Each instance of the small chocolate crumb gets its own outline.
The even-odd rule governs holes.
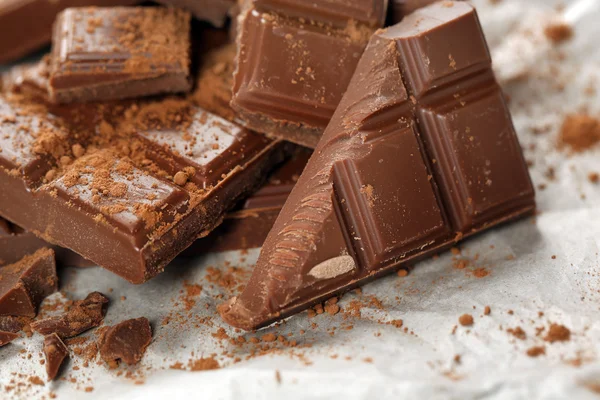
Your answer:
[[[464,314],[459,317],[459,323],[463,326],[472,326],[474,322],[472,315],[468,314]]]
[[[137,364],[142,358],[152,339],[152,330],[149,322],[147,318],[140,318],[127,320],[109,328],[105,331],[100,340],[100,354],[103,360],[108,363],[112,368],[119,360],[129,365]]]
[[[547,354],[544,346],[535,346],[530,348],[529,348],[526,353],[529,357],[536,357]]]
[[[52,333],[52,334],[45,336],[43,349],[45,357],[45,366],[49,381],[54,380],[58,374],[61,366],[69,354],[67,347],[61,339],[56,333]]]
[[[568,328],[563,325],[557,324],[551,324],[549,328],[548,332],[544,340],[551,343],[557,342],[570,341],[571,332]]]

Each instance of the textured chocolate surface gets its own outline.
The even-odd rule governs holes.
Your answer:
[[[182,256],[195,256],[213,252],[218,252],[256,248],[261,247],[265,240],[288,197],[305,167],[312,152],[303,148],[298,148],[290,159],[271,175],[267,183],[240,205],[227,214],[222,224],[206,237],[198,240],[184,252]]]
[[[0,64],[11,62],[32,52],[39,49],[50,42],[52,28],[56,15],[63,10],[70,7],[99,6],[107,6],[132,5],[140,1],[133,0],[12,0],[2,0],[0,4]]]
[[[383,0],[355,1],[329,0],[305,2],[288,0],[280,1],[254,0],[249,2],[241,15],[238,38],[237,70],[234,75],[232,106],[247,127],[270,136],[282,138],[311,148],[315,147],[345,91],[369,38],[376,28],[383,25],[387,2]]]
[[[69,354],[67,347],[56,333],[52,333],[52,334],[45,336],[43,350],[45,358],[45,366],[48,378],[48,382],[54,380],[58,374],[61,366]]]
[[[67,9],[58,16],[54,29],[53,39],[52,62],[49,85],[51,98],[59,103],[94,101],[129,98],[164,93],[185,92],[191,90],[190,73],[190,14],[179,9],[155,7],[115,7],[111,8],[85,8]]]
[[[41,249],[31,255],[25,257],[18,262],[4,267],[0,267],[0,315],[35,317],[39,305],[43,299],[56,291],[58,279],[57,280],[54,252],[50,249]]]
[[[149,322],[145,317],[127,320],[120,323],[107,329],[100,339],[99,351],[102,359],[110,365],[114,365],[118,361],[131,365],[137,364],[142,358],[152,339],[152,330]]]
[[[20,103],[16,99],[0,98],[0,144],[3,150],[0,154],[0,215],[34,233],[49,242],[72,250],[134,283],[141,283],[161,272],[164,267],[199,236],[204,236],[218,225],[226,212],[261,184],[272,167],[283,161],[283,148],[281,144],[252,133],[234,124],[178,100],[168,100],[143,106],[103,105],[51,110],[63,118],[52,116],[44,107]],[[171,109],[166,121],[154,120],[154,116]]]
[[[21,318],[9,316],[0,316],[0,347],[5,345],[20,337],[19,332],[23,328],[24,323]]]
[[[109,300],[102,294],[98,292],[91,292],[85,299],[76,301],[71,306],[66,312],[61,315],[51,317],[35,321],[31,323],[31,329],[43,335],[51,335],[55,334],[62,338],[68,338],[76,336],[88,330],[98,326],[103,322]]]
[[[232,8],[236,5],[236,0],[156,0],[160,3],[177,7],[189,10],[196,19],[209,22],[216,27],[223,27],[231,13]]]
[[[534,192],[508,109],[491,70],[491,61],[475,10],[465,2],[440,2],[417,11],[395,26],[374,35],[360,62],[349,88],[323,138],[290,196],[266,241],[251,278],[241,295],[220,307],[221,314],[228,323],[244,329],[254,329],[263,326],[404,265],[443,250],[461,239],[498,224],[532,212],[535,207]]]

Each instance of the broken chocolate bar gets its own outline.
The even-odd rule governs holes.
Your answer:
[[[375,29],[383,25],[387,6],[387,0],[322,0],[309,2],[298,0],[249,0],[241,14],[238,39],[237,69],[234,75],[233,99],[231,105],[246,126],[255,131],[314,148],[318,142],[348,85],[362,52]]]
[[[53,250],[45,248],[39,250],[33,254],[25,257],[18,262],[4,267],[0,267],[0,315],[36,317],[37,309],[43,299],[56,291],[58,282],[54,255]]]
[[[130,98],[165,93],[185,92],[191,90],[190,71],[190,14],[179,9],[152,7],[117,7],[113,8],[81,8],[67,9],[58,16],[54,31],[52,57],[49,85],[50,96],[56,103],[86,102]]]
[[[419,8],[421,8],[433,3],[437,0],[389,0],[388,19],[392,25],[399,23],[404,17],[410,14]]]
[[[268,182],[252,196],[247,199],[237,208],[227,214],[222,224],[206,237],[198,240],[181,255],[187,257],[196,256],[212,252],[219,252],[257,248],[262,246],[276,219],[309,159],[312,152],[307,149],[299,147],[289,161],[272,174]]]
[[[199,237],[205,236],[219,224],[227,211],[260,186],[270,171],[284,159],[285,146],[253,133],[180,100],[169,99],[144,105],[135,104],[128,108],[121,105],[88,105],[94,115],[118,114],[73,128],[60,118],[50,115],[44,107],[21,102],[13,96],[0,99],[0,215],[34,233],[48,242],[73,250],[84,257],[134,283],[142,283],[161,272],[170,261]],[[87,108],[74,108],[74,114],[80,117]],[[65,114],[67,122],[72,123],[75,118]]]
[[[156,0],[160,3],[186,9],[192,12],[193,16],[200,20],[209,22],[216,27],[223,27],[228,19],[231,15],[230,12],[236,4],[236,0]]]
[[[111,366],[115,366],[119,360],[129,365],[137,364],[142,358],[152,339],[152,330],[148,319],[143,317],[141,318],[127,320],[109,328],[105,331],[100,340],[99,351],[103,360]]]
[[[69,309],[61,315],[38,320],[31,323],[31,329],[35,332],[45,335],[57,334],[61,338],[68,338],[76,336],[88,330],[98,326],[103,322],[109,300],[102,294],[98,292],[92,292],[83,300],[75,301]]]
[[[11,224],[0,217],[0,266],[14,263],[27,255],[35,253],[36,251],[45,247],[52,248],[55,252],[55,256],[57,264],[63,266],[87,267],[95,265],[94,264],[75,253],[69,250],[57,246],[53,246],[31,233]]]
[[[44,345],[43,350],[45,357],[45,365],[48,378],[48,382],[54,380],[57,376],[61,366],[70,353],[61,338],[55,333],[53,333],[44,337]]]
[[[39,49],[50,42],[52,27],[57,14],[68,7],[132,5],[140,1],[137,0],[17,0],[1,0],[0,5],[0,64],[8,63]]]
[[[241,295],[220,306],[221,315],[231,325],[248,330],[261,327],[406,265],[450,247],[460,240],[496,225],[532,213],[535,207],[534,191],[504,98],[492,72],[490,56],[474,7],[464,2],[441,2],[418,10],[397,25],[374,35],[358,66],[352,81],[322,140],[291,194],[265,243],[250,280]]]

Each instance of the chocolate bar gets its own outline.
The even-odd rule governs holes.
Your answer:
[[[221,315],[231,325],[248,330],[259,328],[396,269],[448,248],[460,240],[504,222],[532,213],[535,207],[534,191],[504,98],[492,72],[490,55],[474,7],[464,2],[439,2],[408,15],[400,24],[374,34],[346,93],[318,147],[287,201],[265,243],[252,275],[241,295],[220,306]]]
[[[101,104],[53,110],[65,119],[48,113],[46,107],[20,102],[17,96],[0,98],[0,215],[34,233],[48,242],[71,249],[84,257],[134,283],[142,283],[161,272],[167,264],[197,238],[206,235],[220,223],[225,213],[262,183],[272,168],[283,161],[285,148],[282,144],[257,135],[181,100],[170,99],[141,106],[137,103],[130,106]],[[84,117],[87,112],[97,119],[94,124]]]
[[[61,366],[69,354],[67,347],[57,334],[53,333],[45,337],[43,350],[45,358],[45,365],[48,378],[48,382],[54,380],[57,376]]]
[[[139,2],[138,0],[18,0],[1,0],[0,5],[0,64],[8,63],[39,49],[50,42],[52,26],[58,13],[67,8],[72,7],[97,6],[121,6],[132,5]]]
[[[0,267],[0,316],[15,316],[36,317],[37,309],[42,300],[57,290],[57,280],[54,252],[50,249],[41,249],[31,255],[25,257],[18,262],[4,267]]]
[[[388,19],[391,23],[392,26],[398,23],[406,16],[410,14],[418,9],[426,6],[435,2],[437,0],[390,0],[389,4],[388,13]]]
[[[388,0],[322,0],[309,2],[298,0],[247,0],[239,21],[237,67],[234,77],[232,107],[247,127],[272,137],[281,138],[311,148],[315,147],[334,112],[354,72],[357,63],[370,37],[376,28],[383,26]]]
[[[166,93],[186,92],[191,89],[190,72],[190,14],[179,9],[155,7],[115,7],[111,8],[79,8],[67,9],[58,16],[53,32],[52,66],[50,70],[49,89],[52,100],[58,103],[85,102],[129,98]]]
[[[156,0],[161,3],[189,10],[197,19],[211,23],[213,26],[221,28],[225,26],[227,19],[231,16],[230,12],[236,4],[236,0]]]
[[[57,246],[53,246],[31,233],[0,218],[0,266],[16,262],[27,255],[35,253],[38,250],[47,247],[54,249],[57,264],[62,266],[87,267],[96,265],[71,251]]]
[[[299,147],[289,161],[276,170],[265,185],[236,208],[227,214],[222,224],[206,237],[198,240],[183,253],[183,257],[191,257],[213,252],[219,252],[257,248],[262,246],[276,219],[309,159],[312,152],[307,149]]]
[[[152,330],[147,318],[140,318],[127,320],[109,328],[105,331],[100,340],[99,350],[101,358],[111,366],[116,366],[119,360],[129,365],[137,364],[142,358],[152,339]]]

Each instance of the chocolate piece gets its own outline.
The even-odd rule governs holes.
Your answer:
[[[50,58],[47,54],[39,61],[34,63],[22,64],[14,66],[6,73],[1,76],[1,86],[3,91],[21,94],[42,102],[49,102],[48,91],[48,83]]]
[[[491,61],[475,10],[466,2],[440,2],[417,11],[404,19],[402,23],[374,35],[361,60],[351,83],[322,140],[290,196],[266,241],[251,278],[241,295],[220,307],[221,314],[228,323],[244,329],[258,328],[401,267],[448,248],[459,240],[506,221],[531,213],[535,207],[534,192],[506,104],[491,69]]]
[[[37,308],[44,298],[57,291],[57,281],[56,268],[53,250],[45,248],[38,251],[31,255],[25,257],[18,262],[4,267],[0,267],[0,315],[21,316],[35,317],[37,313]]]
[[[191,90],[190,73],[190,14],[177,9],[152,7],[116,7],[112,8],[85,8],[67,9],[58,16],[54,31],[52,56],[53,60],[49,84],[51,98],[58,103],[82,102],[129,98],[165,93],[185,92]]]
[[[52,248],[55,252],[55,258],[58,265],[64,266],[87,267],[96,265],[71,251],[57,246],[51,245],[45,241],[39,238],[32,233],[10,224],[0,217],[0,266],[16,262],[27,255],[35,253],[36,251],[45,247]]]
[[[22,328],[24,324],[20,318],[8,316],[0,316],[0,347],[5,345],[20,337],[19,332]]]
[[[410,14],[418,9],[430,5],[438,0],[389,0],[388,15],[388,19],[391,25],[394,25],[400,22],[406,16]]]
[[[140,2],[136,0],[14,0],[1,0],[0,5],[0,64],[11,62],[41,48],[50,42],[52,27],[57,14],[61,11],[69,7],[98,6],[109,6],[130,5]]]
[[[103,322],[109,300],[102,294],[98,292],[92,292],[83,300],[79,300],[74,302],[68,311],[59,316],[55,316],[36,321],[31,324],[31,329],[35,332],[45,335],[57,334],[60,338],[68,338],[76,336],[88,330],[98,326]]]
[[[137,364],[142,358],[152,339],[152,330],[148,319],[143,318],[132,319],[124,321],[108,329],[101,337],[99,349],[102,359],[111,366],[115,366],[119,360],[129,365]]]
[[[48,377],[48,381],[54,380],[57,376],[61,366],[66,358],[69,356],[69,352],[66,346],[61,339],[56,333],[53,333],[44,337],[44,345],[43,350],[46,362],[45,363],[46,370]]]
[[[48,115],[47,110],[0,97],[0,179],[0,214],[51,243],[71,249],[86,258],[134,283],[142,283],[161,272],[170,261],[199,237],[207,234],[218,225],[226,212],[262,183],[271,169],[283,160],[284,148],[281,143],[271,141],[182,101],[166,100],[141,107],[137,104],[128,109],[116,105],[126,116],[113,122],[121,124],[117,129],[105,118],[87,128],[65,126],[61,119]],[[103,109],[110,114],[108,105],[89,106],[95,116]],[[76,115],[81,116],[86,109],[76,108]]]
[[[249,0],[240,17],[238,41],[237,70],[234,75],[234,82],[232,106],[247,127],[270,136],[282,138],[311,148],[315,147],[346,89],[369,38],[376,28],[384,24],[387,0],[322,0],[309,2],[297,0]]]
[[[247,199],[237,208],[227,214],[222,224],[206,237],[198,240],[181,255],[187,257],[196,256],[212,252],[219,252],[257,248],[262,246],[276,219],[309,159],[311,153],[308,149],[298,148],[292,158],[272,174],[268,182],[252,196]]]
[[[209,22],[216,27],[223,28],[230,14],[230,10],[236,5],[236,0],[156,0],[160,3],[186,9],[192,12],[193,16],[200,20]]]

